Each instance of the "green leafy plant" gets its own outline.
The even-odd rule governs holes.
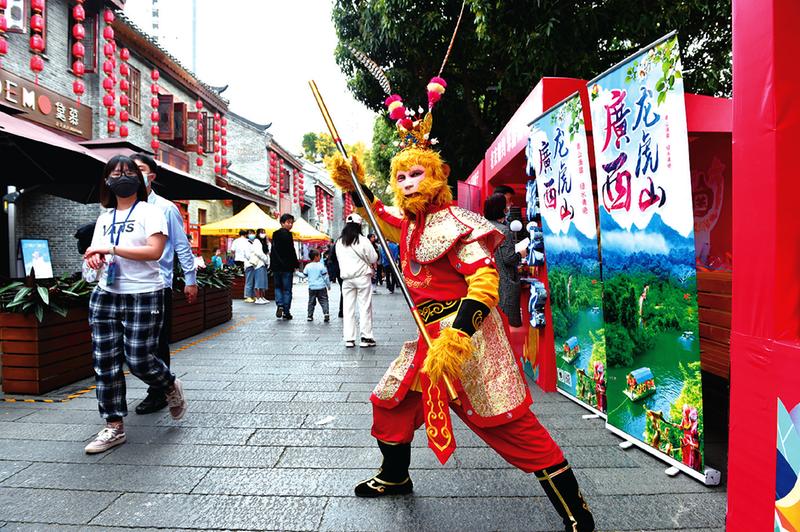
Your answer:
[[[95,284],[84,282],[79,272],[54,279],[39,280],[29,276],[23,281],[11,281],[0,288],[0,307],[5,312],[25,314],[33,314],[41,323],[47,314],[52,312],[61,316],[66,316],[69,309],[86,305]]]
[[[233,268],[226,268],[218,269],[206,268],[198,270],[197,277],[197,283],[199,287],[212,288],[229,288],[233,283],[235,273]]]

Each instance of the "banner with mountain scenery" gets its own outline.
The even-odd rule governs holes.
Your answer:
[[[700,367],[693,211],[686,117],[678,38],[670,34],[588,83],[596,166],[603,269],[603,302],[607,365],[608,424],[680,463],[685,470],[703,471],[703,408]]]
[[[532,122],[527,152],[535,171],[548,273],[556,354],[558,388],[599,413],[606,412],[606,362],[603,326],[602,293],[595,212],[586,136],[580,95],[576,93]]]

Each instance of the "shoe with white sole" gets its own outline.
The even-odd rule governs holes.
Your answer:
[[[85,449],[85,453],[90,454],[96,454],[104,452],[114,447],[125,443],[126,439],[126,435],[123,427],[119,426],[108,425],[98,433],[93,441],[86,445]]]
[[[362,337],[360,341],[360,347],[374,347],[377,345],[375,340],[371,338],[366,338]]]
[[[348,348],[354,348],[355,346],[355,341],[351,341],[353,340],[349,341],[346,341],[345,343],[345,347]]]
[[[166,397],[171,417],[175,420],[179,420],[183,418],[188,408],[188,405],[183,390],[181,381],[176,378],[172,387],[167,393]]]
[[[254,303],[257,305],[263,305],[267,303],[267,300],[262,298],[257,298]]]
[[[244,299],[245,304],[246,303],[255,303],[256,300],[255,299],[251,297],[248,297]]]

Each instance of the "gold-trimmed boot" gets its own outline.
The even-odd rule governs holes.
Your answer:
[[[577,481],[571,468],[566,460],[557,465],[534,472],[553,506],[562,518],[566,532],[592,532],[596,529],[593,516],[580,491]]]
[[[411,447],[410,443],[402,444],[389,444],[378,440],[379,447],[383,456],[383,461],[379,472],[371,478],[361,482],[355,488],[355,495],[359,497],[373,498],[394,495],[405,495],[413,492],[413,484],[410,478],[408,470],[410,462],[410,455]]]

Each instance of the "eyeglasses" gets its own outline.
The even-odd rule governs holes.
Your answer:
[[[116,179],[124,175],[124,176],[134,178],[138,177],[138,173],[128,172],[121,173],[119,172],[115,172],[110,174],[109,173],[109,178],[114,179]]]

